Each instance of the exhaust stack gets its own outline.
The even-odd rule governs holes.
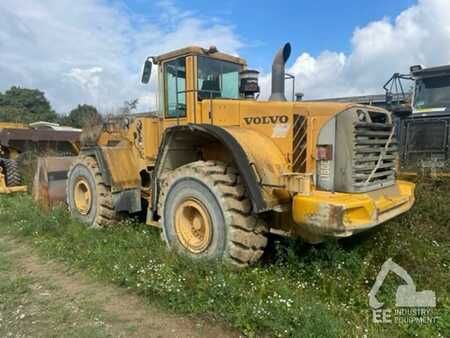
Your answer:
[[[272,66],[272,90],[271,95],[269,99],[271,101],[286,101],[285,92],[285,64],[289,57],[291,53],[291,47],[290,43],[286,43],[277,53],[274,58]]]

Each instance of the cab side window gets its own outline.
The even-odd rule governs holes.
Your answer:
[[[239,73],[243,67],[240,65],[225,61],[202,56],[198,56],[197,63],[198,61],[198,75],[197,73],[199,91],[198,96],[200,100],[218,98],[239,99]]]
[[[186,117],[186,92],[185,94],[186,86],[186,59],[185,57],[167,62],[164,67],[166,95],[166,117],[172,118],[175,117]]]

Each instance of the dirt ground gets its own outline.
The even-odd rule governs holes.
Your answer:
[[[146,304],[137,296],[123,289],[93,281],[80,273],[71,271],[62,263],[44,260],[38,256],[29,245],[8,237],[0,237],[0,337],[157,337],[240,337],[239,333],[222,324],[202,319],[194,319],[168,313],[152,305]]]

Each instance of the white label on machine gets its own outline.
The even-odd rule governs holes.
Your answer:
[[[328,181],[330,178],[330,174],[331,168],[330,163],[331,165],[331,161],[319,161],[319,175],[321,180]]]
[[[280,124],[276,124],[273,128],[272,138],[285,138],[289,130],[289,126],[291,126],[287,123],[278,123]]]

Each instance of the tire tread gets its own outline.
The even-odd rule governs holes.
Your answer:
[[[1,159],[0,160],[0,164],[1,164],[3,168],[3,172],[5,176],[5,180],[6,186],[10,187],[19,186],[21,185],[21,175],[19,171],[19,167],[17,161],[10,159],[3,158]]]
[[[122,219],[119,214],[114,209],[111,189],[106,186],[97,163],[93,157],[87,156],[80,156],[74,162],[69,170],[68,178],[70,177],[73,170],[76,166],[81,164],[90,170],[96,183],[97,202],[96,206],[97,210],[96,216],[93,223],[90,225],[94,228],[107,228],[112,226]],[[66,187],[67,204],[70,206],[69,199],[69,178]]]
[[[164,202],[172,184],[181,177],[194,177],[206,183],[210,188],[214,188],[216,195],[221,201],[225,218],[225,225],[227,228],[227,240],[226,247],[223,259],[226,264],[235,269],[242,269],[256,262],[262,255],[267,244],[267,239],[265,235],[267,231],[267,227],[264,221],[251,212],[252,207],[250,201],[246,196],[246,192],[245,188],[239,179],[239,173],[234,167],[217,161],[198,161],[183,166],[168,173],[164,178],[160,185],[161,189],[159,197],[158,209],[161,216],[163,215]]]

